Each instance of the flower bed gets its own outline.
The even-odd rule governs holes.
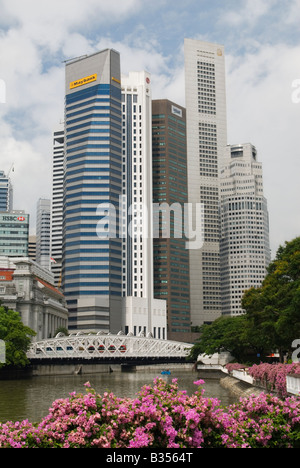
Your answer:
[[[244,370],[246,367],[247,366],[236,363],[230,363],[225,366],[229,373],[230,373],[234,370]]]
[[[283,397],[287,397],[287,390],[286,381],[287,375],[296,374],[300,372],[300,364],[295,363],[293,364],[271,364],[263,363],[261,364],[252,366],[248,370],[249,375],[253,377],[257,383],[259,383],[264,386],[267,390],[271,392],[275,391],[279,396]]]
[[[112,394],[98,395],[88,387],[86,395],[72,393],[69,398],[55,401],[50,409],[47,417],[42,420],[40,424],[34,425],[27,421],[12,423],[0,424],[0,448],[182,448],[257,448],[261,447],[274,448],[287,448],[300,447],[299,439],[300,429],[300,399],[295,397],[283,400],[273,396],[263,394],[259,397],[253,397],[241,400],[238,404],[223,409],[217,399],[205,398],[201,386],[205,382],[201,381],[194,382],[199,388],[191,397],[184,391],[179,391],[176,378],[169,384],[162,379],[156,379],[153,386],[144,386],[135,399],[119,398]]]

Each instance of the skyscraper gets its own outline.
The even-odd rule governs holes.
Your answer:
[[[10,177],[5,175],[4,171],[0,171],[0,211],[4,212],[5,211],[11,211],[13,208],[13,189],[10,178],[8,178]]]
[[[262,164],[258,162],[256,148],[251,144],[228,146],[226,153],[226,164],[221,175],[221,282],[222,314],[234,316],[242,314],[241,300],[245,291],[251,288],[260,287],[266,275],[267,269],[270,262],[269,221],[267,205],[267,201],[264,196]]]
[[[156,218],[159,223],[159,235],[154,240],[154,294],[156,298],[167,300],[168,338],[178,341],[188,341],[191,329],[190,322],[189,254],[186,248],[186,241],[184,233],[184,217],[185,205],[188,201],[187,184],[186,124],[186,112],[184,108],[168,100],[153,100],[152,105],[152,135],[153,157],[153,203],[159,205],[159,217]],[[177,210],[179,215],[177,220],[176,214]]]
[[[7,212],[0,212],[0,256],[9,257],[27,257],[28,253],[29,227],[29,215],[22,211],[14,211]]]
[[[132,72],[127,76],[122,75],[123,144],[122,154],[123,160],[123,180],[122,193],[126,207],[126,219],[122,219],[124,232],[123,243],[123,267],[126,271],[123,275],[123,296],[148,297],[153,295],[153,277],[152,234],[151,230],[152,226],[152,164],[151,111],[151,94],[150,75],[145,72]]]
[[[121,241],[111,230],[118,232],[119,222],[118,205],[122,187],[121,120],[121,90],[120,57],[118,52],[108,49],[89,56],[73,60],[66,64],[65,139],[64,221],[63,232],[63,287],[70,315],[69,328],[90,331],[106,330],[117,333],[121,328],[122,317],[121,310],[122,291],[121,274],[121,258],[122,250]]]
[[[131,332],[135,334],[139,332],[152,333],[155,337],[166,338],[166,300],[154,300],[153,283],[153,212],[152,205],[153,201],[152,178],[152,101],[151,78],[150,73],[143,72],[130,72],[128,76],[122,75],[122,114],[123,118],[122,149],[123,180],[122,185],[122,231],[123,253],[122,261],[123,323],[124,332]]]
[[[61,286],[61,280],[62,259],[63,217],[63,197],[64,175],[64,127],[55,131],[53,135],[53,156],[52,189],[51,214],[51,270],[54,275],[56,286]]]
[[[51,207],[51,203],[50,199],[39,199],[37,203],[36,231],[36,262],[44,268],[50,270],[50,225]]]
[[[220,280],[220,252],[219,248],[220,234],[219,202],[220,198],[219,185],[219,178],[224,161],[224,152],[227,142],[226,94],[225,85],[225,59],[223,46],[190,39],[185,39],[184,47],[185,51],[185,72],[187,131],[188,190],[189,202],[195,211],[197,204],[202,204],[204,211],[204,236],[202,249],[190,250],[191,321],[193,327],[212,322],[221,315]]]

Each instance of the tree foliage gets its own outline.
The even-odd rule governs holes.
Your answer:
[[[279,248],[275,259],[269,266],[267,275],[261,287],[257,289],[253,288],[245,292],[242,301],[242,308],[246,311],[244,316],[233,318],[220,318],[211,325],[204,325],[201,329],[201,337],[192,350],[192,356],[195,357],[197,353],[211,355],[223,349],[231,352],[236,358],[240,358],[247,349],[262,355],[278,350],[281,357],[286,353],[292,352],[292,344],[294,340],[300,339],[300,236]]]
[[[28,327],[24,326],[21,320],[19,313],[0,305],[0,340],[3,340],[5,344],[5,364],[0,364],[0,368],[6,366],[11,366],[22,367],[26,366],[29,362],[26,356],[26,352],[28,351],[31,341],[31,339],[36,333]]]

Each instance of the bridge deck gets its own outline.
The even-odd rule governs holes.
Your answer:
[[[155,339],[150,336],[133,336],[120,333],[116,335],[106,334],[101,333],[95,334],[72,334],[67,337],[60,334],[55,338],[33,343],[28,351],[27,356],[31,361],[60,360],[70,360],[79,359],[100,361],[104,362],[106,360],[113,361],[132,361],[135,359],[142,360],[144,357],[148,361],[152,358],[153,360],[170,359],[181,360],[186,359],[192,346],[186,343]]]

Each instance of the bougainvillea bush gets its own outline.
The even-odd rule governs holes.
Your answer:
[[[273,364],[265,363],[260,364],[251,366],[252,367],[247,368],[247,373],[252,377],[253,377],[256,383],[262,385],[267,391],[272,392],[276,392],[279,396],[283,398],[287,396],[286,381],[287,375],[300,374],[300,363],[285,364],[277,363]],[[226,367],[229,372],[231,372],[234,370],[243,370],[246,366],[236,363],[232,364],[227,364]]]
[[[276,391],[280,397],[284,397],[287,395],[286,386],[286,379],[287,375],[300,374],[300,363],[286,364],[273,364],[263,363],[258,365],[255,365],[248,369],[248,373],[258,382],[266,385],[269,391]]]
[[[48,415],[38,424],[33,424],[28,421],[0,424],[0,448],[161,448],[289,448],[300,447],[300,399],[295,397],[284,400],[268,395],[243,399],[237,404],[222,409],[217,399],[205,398],[201,380],[195,382],[198,388],[191,397],[184,391],[179,391],[176,378],[170,384],[160,378],[155,380],[153,386],[144,386],[134,399],[120,398],[111,393],[99,395],[87,385],[87,394],[70,394],[69,398],[55,401],[49,411]]]

